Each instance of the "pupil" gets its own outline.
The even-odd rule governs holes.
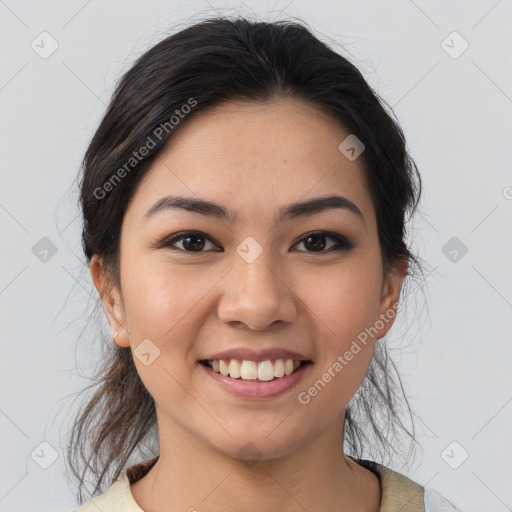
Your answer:
[[[199,237],[194,235],[192,236],[187,237],[184,239],[184,243],[185,247],[189,246],[189,247],[202,249],[204,246],[204,241],[205,240],[194,243],[190,243],[191,240],[202,240],[202,237]]]
[[[320,249],[320,250],[324,248],[326,244],[325,243],[325,236],[323,235],[311,235],[306,239],[306,243],[309,243],[310,240],[314,240],[323,239],[323,243],[317,244],[312,244],[316,249]]]

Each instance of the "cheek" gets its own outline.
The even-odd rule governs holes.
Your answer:
[[[375,341],[371,338],[369,329],[378,317],[379,283],[375,274],[368,271],[368,267],[361,262],[361,266],[357,265],[340,269],[327,275],[317,276],[314,286],[305,287],[302,292],[310,317],[315,322],[318,345],[318,356],[315,377],[309,384],[311,393],[307,392],[310,397],[314,397],[315,407],[323,408],[338,404],[338,411],[348,403],[358,389],[366,374],[374,352]]]
[[[305,283],[302,293],[307,307],[322,333],[322,339],[326,340],[326,349],[332,349],[341,350],[367,328],[374,323],[378,315],[379,293],[379,284],[374,276],[368,271],[368,267],[352,266],[340,270],[331,272],[316,279],[314,283]]]
[[[188,356],[190,349],[190,330],[197,328],[193,317],[197,309],[197,305],[207,290],[201,280],[183,276],[177,271],[170,272],[168,265],[165,270],[162,265],[155,264],[141,272],[134,272],[127,268],[123,278],[123,291],[125,300],[126,314],[134,360],[138,373],[146,388],[158,404],[164,404],[169,401],[169,396],[173,396],[173,407],[185,409],[187,405],[187,395],[180,384],[187,381],[189,377]],[[150,363],[146,364],[142,356],[149,351]],[[151,340],[151,344],[144,340]]]
[[[162,341],[172,335],[173,330],[177,333],[186,322],[187,316],[203,298],[208,288],[203,279],[184,274],[175,269],[172,270],[162,265],[156,265],[147,266],[143,272],[134,272],[127,269],[123,282],[123,287],[126,309],[126,319],[132,333]]]
[[[328,293],[310,297],[311,318],[316,318],[317,358],[314,377],[301,389],[305,394],[300,402],[311,401],[311,411],[315,410],[317,414],[328,414],[330,421],[334,419],[348,404],[360,386],[368,370],[374,352],[375,342],[368,333],[368,327],[374,323],[372,287],[361,286],[361,282],[356,286],[345,283],[329,288]]]

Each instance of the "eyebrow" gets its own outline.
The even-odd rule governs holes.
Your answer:
[[[239,222],[239,217],[237,213],[218,204],[210,201],[188,197],[180,196],[167,196],[160,199],[148,210],[144,216],[146,220],[152,217],[157,213],[165,210],[174,209],[178,209],[224,220],[234,223]],[[333,195],[325,197],[321,197],[301,202],[295,202],[285,206],[280,211],[278,217],[278,222],[291,219],[317,214],[330,209],[344,209],[353,213],[365,224],[364,217],[360,209],[351,200],[339,195]]]

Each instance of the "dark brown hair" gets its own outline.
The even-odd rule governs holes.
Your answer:
[[[128,205],[145,173],[176,131],[210,107],[229,100],[266,102],[284,97],[294,97],[314,106],[335,122],[340,123],[366,145],[362,157],[365,179],[374,204],[384,272],[389,272],[403,257],[409,260],[408,277],[414,277],[416,268],[422,271],[419,259],[411,253],[406,243],[406,213],[416,211],[421,193],[421,178],[407,150],[403,133],[390,108],[367,83],[360,72],[351,62],[318,39],[306,25],[295,21],[261,22],[240,18],[214,18],[199,22],[164,39],[141,56],[119,81],[105,114],[85,154],[80,183],[80,197],[83,214],[82,246],[88,262],[95,253],[101,257],[113,285],[119,286],[120,227]],[[95,377],[97,389],[74,419],[68,444],[67,459],[74,475],[78,478],[78,498],[81,502],[87,471],[92,472],[94,488],[92,495],[105,490],[121,474],[129,459],[142,443],[157,436],[155,403],[138,376],[129,347],[120,348],[104,332],[105,356]],[[414,442],[414,420],[411,433],[402,421],[402,412],[397,408],[402,397],[412,420],[412,414],[394,364],[388,356],[385,343],[380,341],[365,379],[346,409],[345,440],[351,454],[361,458],[364,449],[381,459],[395,449],[391,439],[402,429]]]

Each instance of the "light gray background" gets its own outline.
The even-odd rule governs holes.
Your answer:
[[[0,222],[2,235],[0,296],[2,355],[0,417],[0,510],[66,511],[76,505],[64,474],[62,435],[66,418],[74,411],[66,397],[89,383],[77,374],[88,375],[98,354],[98,343],[89,337],[76,344],[95,296],[80,246],[80,227],[73,183],[86,147],[99,122],[117,80],[137,56],[177,27],[214,14],[254,14],[270,20],[295,16],[305,20],[324,41],[343,44],[372,86],[394,107],[424,181],[422,211],[413,225],[412,245],[427,264],[426,294],[418,293],[402,329],[397,322],[388,336],[414,409],[423,421],[419,434],[424,450],[412,468],[394,467],[451,499],[464,511],[512,511],[511,428],[512,411],[511,360],[512,277],[510,267],[512,244],[512,175],[511,171],[512,55],[512,1],[294,1],[212,2],[200,1],[30,1],[0,0],[0,66],[1,152]],[[49,32],[60,47],[45,60],[30,47],[43,30]],[[58,250],[45,264],[31,250],[42,237],[48,237]],[[442,250],[453,236],[469,250],[454,263]],[[456,30],[470,46],[455,59],[445,51],[458,52],[463,41],[447,37]],[[49,461],[54,449],[58,459],[44,470],[34,460]],[[467,452],[470,457],[455,470],[452,466]]]

